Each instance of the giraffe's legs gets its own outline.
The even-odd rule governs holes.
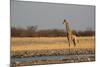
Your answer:
[[[74,48],[76,45],[76,40],[74,39],[72,40],[74,44]]]
[[[67,37],[69,45],[70,48],[70,39],[71,38]]]
[[[74,47],[75,47],[77,43],[77,40],[75,35],[72,35],[71,37],[72,43],[73,41]]]
[[[74,50],[76,54],[76,39],[74,38],[72,38],[72,41],[74,45]]]
[[[70,53],[70,39],[71,38],[67,37],[69,45],[69,55]]]

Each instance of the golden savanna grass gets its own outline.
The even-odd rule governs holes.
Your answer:
[[[21,37],[23,38],[19,37],[12,37],[11,40],[11,51],[15,51],[28,50],[40,50],[44,49],[42,50],[46,49],[50,50],[55,49],[69,49],[68,42],[66,37]],[[94,50],[95,46],[95,38],[93,37],[78,37],[76,38],[80,41],[79,42],[75,48],[72,42],[70,48],[73,49],[73,48],[77,49],[84,48],[82,49],[87,48],[93,48]]]

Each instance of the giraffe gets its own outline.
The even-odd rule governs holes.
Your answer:
[[[64,24],[66,28],[66,32],[69,45],[69,50],[70,52],[70,48],[71,40],[73,42],[74,46],[75,47],[77,43],[76,35],[73,34],[71,28],[70,29],[69,24],[67,20],[65,19],[64,18],[63,24]]]

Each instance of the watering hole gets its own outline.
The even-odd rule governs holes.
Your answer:
[[[78,58],[82,59],[80,58],[90,59],[90,60],[96,55],[92,54],[87,54],[89,55],[70,55],[58,56],[38,56],[32,57],[20,58],[12,58],[13,61],[20,62],[26,62],[34,60],[57,60],[68,59],[72,60],[74,58]]]

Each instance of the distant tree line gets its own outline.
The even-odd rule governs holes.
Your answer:
[[[41,30],[37,30],[37,26],[28,26],[27,28],[23,28],[11,27],[11,37],[65,37],[66,35],[66,31],[57,29],[53,29]],[[77,31],[73,30],[72,32],[74,32],[72,33],[78,36],[94,36],[95,35],[95,31],[89,30],[81,31]]]

